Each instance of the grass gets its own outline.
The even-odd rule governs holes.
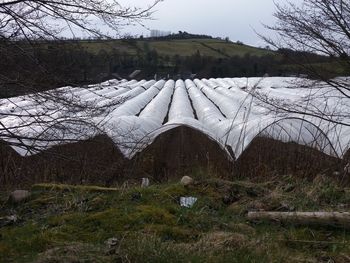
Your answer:
[[[321,175],[313,181],[285,176],[266,182],[239,181],[231,182],[215,179],[197,179],[194,185],[187,187],[174,183],[155,185],[145,189],[137,187],[109,189],[91,186],[45,185],[33,185],[31,199],[18,205],[6,203],[4,192],[0,196],[4,204],[0,213],[0,217],[16,214],[20,220],[12,224],[0,227],[0,262],[326,262],[331,259],[337,262],[348,262],[350,253],[350,231],[345,229],[312,227],[272,224],[265,222],[250,223],[246,221],[246,211],[255,209],[308,211],[317,210],[349,211],[350,194],[349,189],[340,187],[337,183]],[[194,196],[199,199],[192,208],[181,208],[178,201],[181,196]],[[113,237],[118,240],[114,246],[108,247],[106,241]]]
[[[218,58],[223,58],[229,56],[237,56],[242,57],[247,54],[259,56],[273,54],[272,51],[244,45],[240,45],[230,42],[226,42],[222,40],[210,39],[187,39],[185,40],[162,40],[164,41],[156,40],[137,40],[133,41],[117,40],[89,41],[83,41],[79,42],[81,47],[89,52],[96,54],[103,50],[109,53],[113,51],[117,51],[122,54],[136,55],[138,51],[144,51],[144,47],[145,43],[148,43],[150,50],[154,49],[162,56],[171,56],[178,55],[184,57],[194,55],[198,50],[202,56],[206,56]]]
[[[113,51],[113,50],[117,51],[121,54],[125,53],[131,55],[136,55],[137,53],[137,49],[135,46],[131,45],[126,42],[122,40],[105,40],[101,41],[82,41],[78,43],[83,47],[83,48],[89,52],[97,54],[98,53],[103,50],[107,52],[108,53]]]
[[[181,56],[189,56],[194,55],[198,50],[202,56],[206,56],[220,58],[224,58],[226,55],[231,57],[236,56],[242,57],[247,54],[259,56],[266,55],[274,52],[243,45],[239,45],[234,43],[217,40],[208,39],[198,40],[183,40],[161,41],[150,41],[149,43],[150,47],[155,49],[161,55],[167,55],[172,56],[177,54]],[[139,44],[142,48],[141,42]]]

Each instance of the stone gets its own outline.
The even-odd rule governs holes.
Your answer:
[[[19,203],[24,201],[28,199],[31,195],[31,193],[29,191],[25,190],[16,190],[12,192],[11,192],[9,196],[9,201],[15,203]]]
[[[187,176],[183,176],[180,182],[183,186],[188,186],[192,184],[193,184],[194,181],[191,177]]]

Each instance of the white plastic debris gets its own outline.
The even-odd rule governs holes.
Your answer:
[[[150,182],[148,178],[142,178],[141,188],[142,187],[143,188],[147,188],[148,187]]]
[[[190,208],[193,206],[198,199],[195,197],[180,197],[180,206]]]

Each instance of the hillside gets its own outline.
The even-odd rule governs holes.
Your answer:
[[[145,38],[109,40],[69,40],[42,42],[36,42],[29,46],[24,42],[18,41],[14,46],[5,46],[0,41],[0,46],[6,53],[9,59],[0,60],[0,72],[10,80],[4,87],[0,87],[0,97],[9,97],[23,94],[29,90],[36,91],[45,90],[63,86],[75,86],[100,82],[110,79],[150,79],[171,78],[175,79],[198,78],[247,77],[261,77],[267,74],[271,76],[286,76],[304,74],[311,75],[303,65],[313,63],[322,66],[323,75],[331,77],[342,75],[347,75],[343,66],[334,64],[331,58],[306,53],[283,50],[274,51],[245,45],[239,42],[235,43],[225,40],[208,37],[199,37],[185,36],[189,38],[165,38],[149,39]],[[137,75],[130,75],[137,70]],[[20,76],[15,72],[21,72]],[[36,57],[35,61],[31,57]]]
[[[264,49],[248,46],[243,44],[239,44],[218,39],[176,39],[154,40],[133,39],[125,40],[99,41],[82,41],[80,42],[83,48],[88,51],[96,54],[102,50],[109,52],[116,50],[121,53],[125,52],[130,55],[135,55],[139,52],[146,52],[145,47],[155,51],[162,56],[171,56],[178,55],[183,57],[195,55],[198,51],[202,56],[206,56],[216,58],[224,58],[237,56],[242,57],[246,55],[256,56],[271,55],[275,52]]]

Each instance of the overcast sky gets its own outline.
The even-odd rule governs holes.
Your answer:
[[[149,21],[145,21],[145,24],[148,28],[174,32],[183,31],[200,34],[208,34],[214,36],[224,37],[228,36],[233,42],[239,40],[247,44],[256,46],[263,45],[263,43],[253,30],[267,34],[261,23],[269,24],[273,24],[274,20],[273,15],[275,8],[273,0],[165,0],[155,7],[156,11],[153,16],[155,20]],[[145,6],[153,2],[151,0],[123,0],[119,2],[132,6],[132,5]],[[149,33],[146,29],[139,27],[129,27],[124,29],[124,32],[129,32],[132,34],[143,34],[148,37]],[[293,2],[299,2],[302,0],[293,0]]]

